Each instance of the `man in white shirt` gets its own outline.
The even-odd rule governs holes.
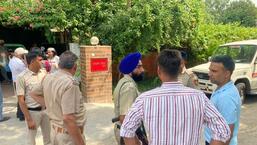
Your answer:
[[[29,52],[25,49],[20,47],[16,49],[15,49],[13,58],[9,61],[9,65],[10,69],[11,69],[13,82],[14,92],[16,92],[15,85],[16,87],[16,79],[19,74],[27,68],[24,58],[26,58],[23,56]],[[20,108],[19,104],[17,104],[17,118],[18,118],[22,121],[24,120],[24,116]]]

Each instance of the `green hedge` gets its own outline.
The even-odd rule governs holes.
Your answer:
[[[139,51],[145,54],[154,51],[166,48],[173,48],[187,50],[190,54],[191,64],[196,64],[206,61],[208,57],[212,53],[215,48],[224,43],[233,41],[257,38],[257,29],[241,27],[237,24],[230,24],[226,25],[216,24],[208,24],[205,22],[208,18],[203,1],[195,0],[180,0],[172,1],[150,0],[134,0],[131,7],[127,7],[127,0],[100,0],[93,4],[90,0],[80,0],[34,1],[20,0],[18,1],[0,1],[0,25],[8,27],[27,27],[30,29],[44,29],[49,42],[53,41],[52,37],[53,35],[49,30],[52,28],[57,28],[61,30],[66,30],[72,33],[72,38],[77,41],[88,44],[89,40],[92,36],[98,36],[101,44],[107,45],[111,45],[113,50],[113,60],[117,62],[125,55],[130,52]]]
[[[257,39],[257,28],[250,28],[242,27],[237,24],[229,24],[225,25],[219,24],[204,24],[200,26],[200,27],[197,39],[198,43],[198,47],[192,48],[192,55],[191,59],[194,60],[191,65],[194,64],[198,64],[202,62],[206,62],[208,58],[219,45],[230,42],[244,40],[253,39]]]

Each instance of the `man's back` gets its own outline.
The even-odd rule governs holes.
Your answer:
[[[64,71],[60,70],[56,72],[48,75],[47,75],[43,81],[42,82],[43,89],[46,106],[48,115],[52,122],[53,123],[59,126],[63,127],[63,113],[69,111],[67,112],[71,111],[71,113],[75,113],[75,117],[77,117],[77,122],[80,126],[84,126],[85,119],[84,115],[85,111],[84,103],[78,84],[75,84],[76,81],[73,79],[72,75]]]
[[[202,126],[205,102],[204,101],[203,95],[196,91],[188,88],[179,88],[179,86],[175,84],[167,84],[165,86],[144,94],[145,95],[144,106],[145,110],[144,119],[145,125],[147,132],[157,138],[152,138],[152,144],[158,144],[162,142],[166,144],[172,143],[177,144],[198,144],[199,141],[197,136],[200,136],[200,133]]]
[[[130,137],[132,134],[131,130],[134,130],[141,122],[137,120],[142,120],[144,124],[148,137],[150,145],[195,145],[199,145],[199,142],[203,125],[206,123],[206,125],[211,127],[215,134],[220,137],[215,139],[223,140],[229,136],[228,130],[218,130],[217,128],[225,124],[224,120],[217,112],[213,105],[211,105],[206,96],[202,92],[184,86],[180,83],[175,82],[173,83],[165,83],[160,87],[142,94],[138,98],[135,103],[132,107],[123,124],[121,132],[121,135],[125,137]],[[136,126],[132,125],[136,122]],[[215,123],[213,122],[215,119]]]

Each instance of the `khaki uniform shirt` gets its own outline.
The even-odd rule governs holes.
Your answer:
[[[183,85],[191,88],[197,89],[198,83],[197,85],[197,80],[198,80],[196,75],[192,72],[188,70],[184,67],[183,71],[182,72],[178,77],[178,79],[181,83],[182,82]]]
[[[71,74],[67,72],[62,70],[57,70],[59,71],[49,74],[48,73],[44,79],[43,79],[41,84],[32,91],[36,94],[44,96],[45,103],[46,107],[46,110],[51,122],[52,123],[57,126],[64,128],[63,115],[66,114],[73,114],[76,118],[77,127],[78,126],[84,126],[86,120],[85,115],[86,109],[84,105],[84,98],[83,98],[79,88],[79,83],[75,80]]]
[[[123,75],[125,76],[121,79],[119,81],[114,91],[114,105],[115,117],[117,117],[121,115],[126,115],[129,109],[135,100],[139,95],[139,90],[138,92],[137,86],[134,80],[128,75]]]
[[[39,85],[46,74],[47,73],[43,70],[41,70],[37,73],[32,72],[32,71],[27,68],[23,72],[18,75],[16,85],[16,91],[17,95],[24,95],[25,99],[25,102],[28,108],[34,108],[42,106],[34,100],[29,94],[35,86]]]

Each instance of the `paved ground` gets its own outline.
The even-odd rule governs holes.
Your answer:
[[[86,104],[87,111],[86,116],[87,114],[87,121],[84,134],[86,135],[87,145],[114,145],[115,141],[113,134],[113,126],[111,122],[111,118],[113,117],[113,104]],[[4,90],[4,115],[12,118],[5,122],[0,122],[0,145],[26,145],[26,130],[25,126],[26,126],[25,122],[18,121],[16,117],[16,103],[17,99],[13,95],[11,85],[2,85],[2,89]],[[36,139],[37,141],[37,145],[43,145],[42,138],[40,130],[39,131]]]
[[[241,121],[239,131],[239,135],[238,139],[239,141],[239,145],[257,145],[257,114],[256,116],[257,110],[257,95],[253,96],[247,96],[247,98],[246,103],[242,106]]]
[[[113,127],[110,121],[113,115],[113,104],[86,104],[87,110],[87,121],[84,134],[86,135],[87,145],[115,145],[115,140],[113,134]],[[0,123],[0,145],[26,145],[26,133],[25,122],[18,121],[15,117],[16,107],[16,97],[13,96],[12,89],[9,85],[2,85],[4,92],[4,115],[11,116],[10,120],[6,122]],[[248,96],[246,103],[242,106],[241,121],[239,135],[239,145],[257,145],[257,119],[256,115],[257,109],[257,96]],[[43,145],[42,141],[41,132],[38,132],[37,139],[37,145]]]

